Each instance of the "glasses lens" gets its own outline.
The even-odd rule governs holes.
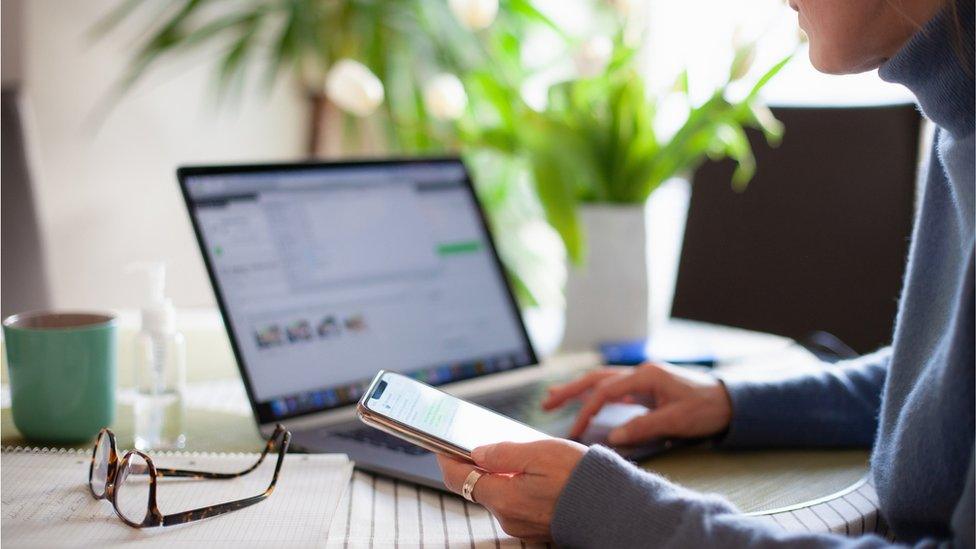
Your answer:
[[[144,457],[137,454],[130,454],[127,462],[120,469],[115,489],[115,503],[120,514],[127,520],[136,524],[141,524],[145,519],[149,510],[150,478],[148,465]]]
[[[96,447],[94,453],[94,459],[91,465],[90,478],[90,482],[92,490],[95,495],[101,497],[104,493],[106,488],[111,450],[110,439],[107,434],[101,433],[96,443]]]

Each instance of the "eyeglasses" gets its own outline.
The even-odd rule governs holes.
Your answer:
[[[137,528],[178,525],[234,511],[253,505],[267,498],[274,490],[292,435],[279,424],[270,437],[257,462],[248,468],[237,473],[221,473],[162,468],[157,468],[149,456],[137,450],[129,450],[119,457],[114,433],[105,427],[100,431],[93,450],[89,474],[89,488],[95,499],[107,499],[112,503],[117,514],[127,525]],[[257,469],[277,444],[278,455],[273,477],[264,493],[243,499],[164,516],[158,509],[156,497],[157,480],[162,477],[205,479],[229,479],[243,476]]]

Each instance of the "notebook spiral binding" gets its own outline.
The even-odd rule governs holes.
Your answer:
[[[0,453],[43,454],[72,454],[87,455],[91,453],[93,447],[79,448],[17,446],[9,445],[0,448]],[[148,452],[151,457],[155,456],[168,457],[197,457],[201,458],[216,457],[243,457],[252,458],[261,454],[258,452],[209,452],[167,450],[163,451],[152,451]],[[125,449],[119,448],[120,454],[125,452]]]
[[[28,453],[33,454],[37,453],[46,454],[88,454],[91,449],[73,448],[45,447],[35,447],[13,446],[10,445],[0,448],[0,453]]]

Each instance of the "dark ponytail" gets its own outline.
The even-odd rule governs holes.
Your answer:
[[[948,15],[951,20],[953,47],[957,57],[966,72],[970,77],[974,77],[974,36],[973,31],[974,23],[973,19],[974,13],[973,0],[947,0]]]

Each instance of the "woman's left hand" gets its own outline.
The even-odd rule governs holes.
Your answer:
[[[550,525],[557,501],[570,475],[587,450],[585,446],[568,440],[553,439],[526,443],[508,442],[479,447],[471,453],[477,468],[485,472],[476,484],[472,495],[476,502],[484,506],[496,517],[507,534],[529,541],[547,541],[551,540]],[[464,481],[475,465],[439,455],[438,460],[448,489],[460,493]]]

